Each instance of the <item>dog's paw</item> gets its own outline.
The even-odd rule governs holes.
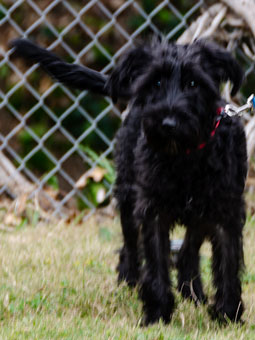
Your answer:
[[[141,326],[144,327],[151,325],[155,323],[159,322],[160,318],[166,324],[168,324],[171,320],[172,314],[170,311],[166,311],[166,309],[164,308],[156,308],[154,309],[149,311],[145,311],[145,313],[141,323]]]
[[[174,297],[171,292],[162,297],[161,300],[156,301],[154,296],[148,299],[149,300],[144,300],[143,310],[144,312],[144,316],[142,322],[142,326],[147,326],[151,324],[153,324],[157,322],[161,319],[166,324],[168,324],[171,320],[175,305],[174,301]]]
[[[221,323],[234,322],[238,322],[242,323],[241,317],[244,309],[242,301],[241,300],[238,304],[236,303],[231,303],[217,304],[211,305],[208,307],[208,311],[210,315],[213,320],[217,320]]]

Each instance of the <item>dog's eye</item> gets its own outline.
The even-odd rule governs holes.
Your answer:
[[[158,80],[156,82],[156,87],[160,88],[161,84],[161,82],[162,81]]]
[[[192,81],[189,81],[187,85],[189,86],[187,87],[194,88],[195,88],[197,84],[196,83],[194,80],[190,80]]]

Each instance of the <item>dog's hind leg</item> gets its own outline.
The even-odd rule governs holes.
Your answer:
[[[137,284],[139,276],[139,270],[138,247],[138,242],[139,226],[136,221],[133,215],[133,205],[131,200],[126,200],[119,204],[122,230],[124,240],[124,244],[120,252],[119,263],[117,267],[118,275],[118,282],[126,281],[129,286],[134,286]]]
[[[144,247],[145,264],[140,290],[140,296],[143,302],[143,307],[145,315],[143,324],[146,325],[157,322],[161,317],[165,323],[169,323],[174,307],[174,297],[171,291],[171,288],[169,274],[170,247],[169,236],[169,225],[164,218],[158,218],[148,215],[145,219],[142,228],[142,232]]]
[[[240,274],[243,264],[242,226],[242,223],[240,223],[236,220],[224,228],[218,227],[217,232],[211,237],[213,254],[213,266],[214,284],[217,290],[216,292],[214,305],[209,310],[213,318],[217,318],[224,321],[228,319],[232,321],[239,321],[241,317],[244,308],[241,296],[241,287]]]
[[[178,255],[178,260],[177,264],[178,272],[178,289],[181,293],[184,298],[192,299],[197,304],[206,302],[206,298],[203,291],[201,279],[200,275],[199,260],[199,250],[205,238],[205,234],[203,230],[196,228],[190,228],[188,227],[182,247]]]

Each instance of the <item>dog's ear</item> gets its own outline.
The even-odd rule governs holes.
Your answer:
[[[244,74],[241,67],[229,52],[219,47],[213,43],[209,43],[204,40],[199,40],[193,43],[200,48],[200,61],[201,65],[205,72],[209,73],[211,77],[215,80],[218,86],[223,82],[230,80],[233,85],[231,93],[232,97],[237,93],[241,86],[244,79]]]
[[[17,39],[10,42],[10,47],[15,47],[15,55],[31,61],[39,63],[42,68],[52,77],[56,80],[70,87],[76,88],[82,90],[90,90],[93,92],[104,95],[108,95],[105,86],[107,79],[108,78],[99,72],[93,70],[86,67],[75,64],[66,63],[53,53],[37,45],[26,39]]]
[[[134,47],[123,55],[120,59],[117,65],[114,69],[107,82],[106,87],[107,91],[114,101],[115,101],[119,98],[131,99],[132,95],[132,85],[137,78],[145,71],[152,58],[151,55],[145,46],[138,46]]]

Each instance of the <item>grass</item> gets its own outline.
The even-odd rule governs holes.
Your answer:
[[[191,340],[198,339],[209,340],[236,339],[255,340],[255,297],[254,293],[255,277],[255,222],[251,217],[247,222],[245,229],[245,251],[246,269],[243,279],[243,297],[246,307],[243,318],[246,322],[241,326],[232,324],[222,327],[209,319],[206,307],[195,308],[192,303],[181,301],[179,294],[175,291],[177,306],[171,324],[167,326],[161,323],[147,328],[138,327],[142,317],[141,304],[138,299],[136,290],[132,291],[124,285],[117,287],[115,269],[117,262],[116,250],[120,247],[121,241],[120,227],[118,220],[99,221],[94,218],[82,226],[48,226],[35,228],[27,226],[10,232],[1,232],[0,264],[0,339],[112,339],[161,340],[165,339],[178,340]],[[206,243],[202,250],[201,261],[205,289],[211,298],[213,294],[213,289],[210,282],[211,278],[210,267],[210,247]],[[175,233],[175,237],[181,237],[182,232],[179,228]],[[176,283],[176,273],[173,273],[173,282]]]

